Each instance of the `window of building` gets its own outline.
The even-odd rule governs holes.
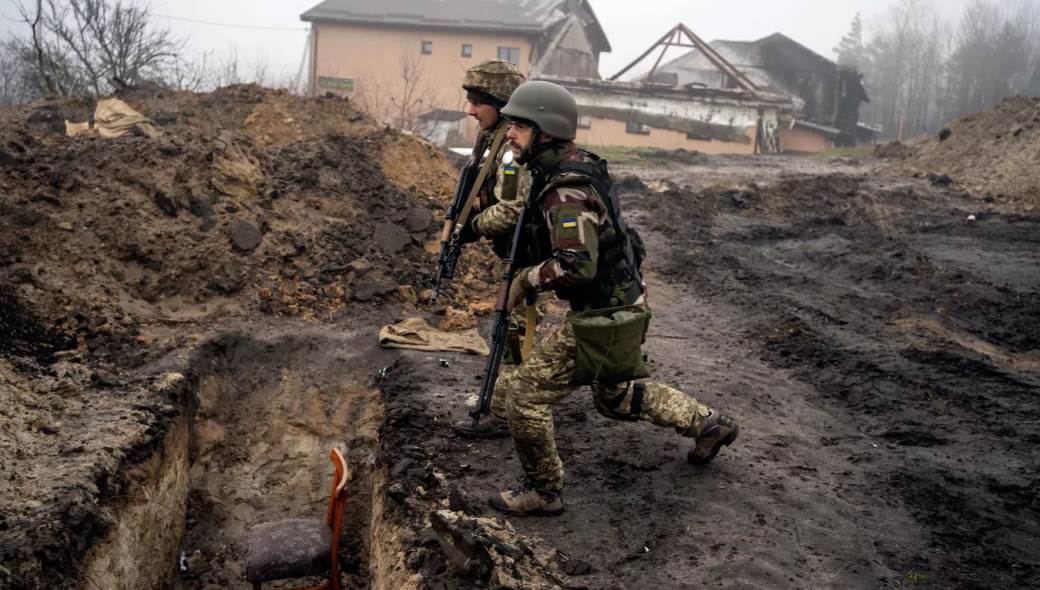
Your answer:
[[[520,48],[498,47],[498,59],[508,61],[518,66],[520,62]]]
[[[433,46],[433,42],[429,41],[422,41],[422,54],[427,55],[432,54]]]
[[[585,129],[591,129],[592,116],[579,116],[578,121],[578,128]]]
[[[468,58],[472,57],[472,44],[463,44],[461,51],[461,57]]]
[[[650,135],[651,126],[636,122],[628,122],[626,126],[626,133],[631,134]]]

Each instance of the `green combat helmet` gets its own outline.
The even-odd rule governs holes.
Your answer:
[[[575,140],[579,113],[576,101],[572,94],[563,87],[553,83],[544,81],[532,81],[521,85],[512,95],[507,105],[501,111],[504,116],[530,121],[535,124],[541,132],[559,140]]]
[[[471,99],[482,98],[481,102],[486,102],[483,97],[491,97],[499,104],[495,105],[500,108],[508,102],[513,92],[518,87],[525,82],[526,78],[514,64],[508,61],[494,59],[481,62],[469,69],[462,88],[470,93],[477,93],[479,97],[470,96]]]

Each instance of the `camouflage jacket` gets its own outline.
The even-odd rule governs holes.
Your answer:
[[[530,189],[530,176],[525,166],[520,166],[514,162],[507,165],[502,162],[507,152],[511,153],[512,149],[508,142],[504,140],[497,154],[488,154],[492,161],[488,176],[475,207],[474,227],[478,234],[487,237],[507,235],[513,232],[521,209]],[[503,120],[494,128],[484,132],[486,145],[490,146],[499,127],[506,124]]]
[[[535,291],[556,291],[557,296],[574,304],[585,301],[595,289],[590,288],[600,272],[606,275],[600,253],[616,250],[619,241],[608,211],[602,200],[585,177],[579,174],[552,175],[558,164],[569,161],[582,161],[582,154],[573,142],[550,147],[528,166],[535,183],[548,182],[536,200],[537,210],[529,219],[547,225],[548,247],[539,248],[545,253],[536,257],[534,265],[518,272],[524,286]],[[622,284],[607,285],[603,299],[618,299],[617,305],[639,302],[625,300],[625,291],[634,283],[630,280]]]

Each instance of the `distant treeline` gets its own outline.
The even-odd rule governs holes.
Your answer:
[[[893,139],[898,135],[902,116],[905,138],[935,132],[948,122],[998,104],[1004,99],[1016,95],[1040,96],[1040,0],[972,0],[958,20],[952,21],[940,15],[931,0],[897,0],[886,12],[868,21],[866,27],[859,14],[835,51],[841,64],[856,66],[862,74],[871,102],[861,110],[861,122],[884,126],[882,138]]]

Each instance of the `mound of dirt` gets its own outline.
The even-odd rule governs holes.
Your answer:
[[[875,157],[882,160],[904,160],[913,156],[916,152],[914,148],[899,141],[894,141],[883,144],[879,144],[875,147],[874,154]]]
[[[226,86],[210,93],[171,90],[152,85],[122,89],[114,95],[152,119],[168,133],[178,134],[188,131],[204,134],[216,134],[222,129],[243,131],[260,146],[281,146],[322,135],[331,131],[350,135],[371,132],[380,127],[347,100],[331,94],[315,99],[297,97],[285,90],[272,90],[253,84]],[[91,98],[46,99],[6,111],[0,118],[8,123],[19,123],[35,131],[60,134],[65,134],[65,121],[84,122],[93,118],[96,101]]]
[[[889,171],[898,174],[912,173],[946,175],[977,197],[1023,204],[1027,209],[1040,204],[1040,100],[1016,97],[986,111],[971,115],[952,124],[936,137],[920,144],[915,154],[905,161],[892,166]]]
[[[112,530],[114,511],[127,499],[132,470],[149,457],[190,401],[162,385],[169,367],[184,368],[183,355],[229,325],[258,330],[280,315],[296,318],[287,329],[300,329],[299,322],[329,322],[375,336],[378,325],[419,311],[435,266],[440,221],[454,192],[458,175],[441,150],[415,137],[373,125],[348,102],[337,98],[304,99],[254,86],[238,86],[202,95],[144,88],[123,91],[118,96],[165,127],[163,137],[65,137],[64,120],[88,121],[95,102],[78,99],[46,102],[0,112],[0,457],[0,498],[0,587],[35,588],[52,579],[71,587],[89,549]],[[455,281],[442,287],[440,313],[447,328],[469,328],[489,309],[475,303],[494,299],[493,253],[481,243],[466,247]],[[330,423],[322,411],[314,419],[336,432],[345,418]]]
[[[152,93],[155,102],[137,101],[151,110],[177,104],[208,104],[225,118],[208,119],[207,126],[217,127],[252,108],[239,125],[247,132],[224,130],[211,135],[172,125],[162,138],[72,138],[11,125],[0,131],[0,253],[0,284],[8,286],[11,301],[21,300],[53,332],[41,342],[70,342],[92,357],[119,359],[118,365],[135,366],[156,337],[147,327],[243,315],[257,310],[270,314],[298,315],[306,320],[329,319],[352,303],[378,306],[392,300],[412,309],[427,288],[437,247],[437,222],[454,192],[457,175],[440,150],[416,138],[386,129],[348,135],[327,127],[349,127],[349,117],[324,111],[347,106],[342,100],[307,100],[243,85],[200,96]],[[447,287],[442,303],[467,310],[474,297],[490,298],[493,281],[486,247],[467,248],[459,280]],[[303,104],[293,122],[320,121],[286,135],[279,122],[261,124],[261,109],[294,108]],[[173,340],[159,344],[157,354],[177,345]]]

